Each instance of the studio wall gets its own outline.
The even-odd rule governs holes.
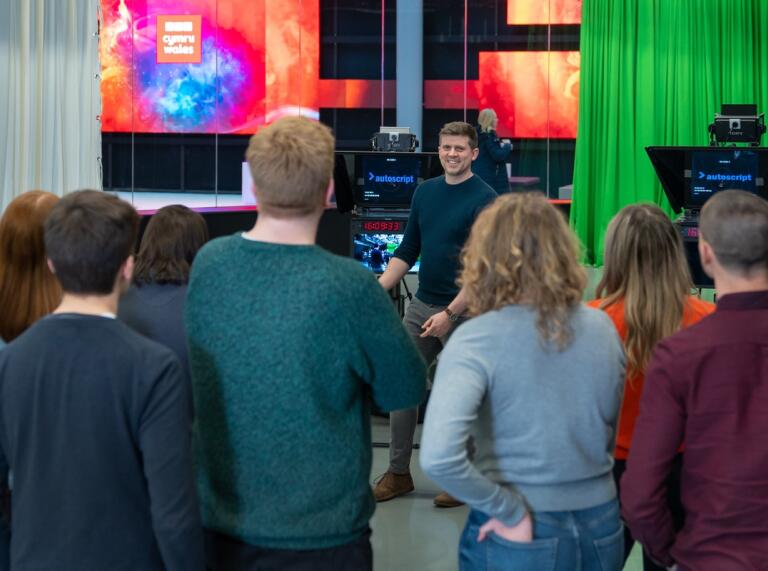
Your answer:
[[[393,1],[311,0],[189,0],[181,4],[170,0],[102,0],[100,47],[102,66],[104,188],[126,192],[171,192],[237,194],[241,189],[240,164],[248,135],[279,116],[298,113],[317,118],[333,127],[341,149],[363,149],[380,124],[395,124],[395,43],[410,40],[396,35],[397,3]],[[423,46],[424,62],[422,150],[436,149],[438,128],[448,120],[475,120],[479,109],[493,106],[500,116],[499,135],[512,138],[516,148],[512,166],[513,174],[552,196],[571,182],[574,144],[578,126],[580,0],[484,0],[470,3],[462,0],[424,0]]]

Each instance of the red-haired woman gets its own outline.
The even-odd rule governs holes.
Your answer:
[[[59,303],[62,295],[60,285],[47,266],[43,236],[43,229],[46,218],[59,199],[55,194],[36,190],[22,193],[10,203],[0,219],[0,339],[7,343],[19,336],[35,321],[51,312]]]

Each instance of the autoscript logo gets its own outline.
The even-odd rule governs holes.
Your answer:
[[[415,182],[415,175],[404,175],[400,176],[386,175],[377,175],[369,171],[368,175],[368,179],[370,182],[385,183],[409,183],[411,184]]]
[[[710,174],[700,171],[699,172],[699,180],[723,182],[749,182],[753,180],[753,174]]]

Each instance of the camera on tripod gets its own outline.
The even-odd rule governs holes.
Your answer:
[[[413,152],[420,145],[415,135],[410,132],[410,128],[406,127],[399,127],[381,126],[379,132],[374,134],[371,140],[372,150],[384,152]]]
[[[762,136],[766,131],[764,114],[757,114],[757,105],[751,104],[742,105],[738,104],[727,105],[723,103],[720,114],[715,114],[714,122],[709,125],[710,145],[715,146],[736,143],[746,143],[752,146],[759,146]]]

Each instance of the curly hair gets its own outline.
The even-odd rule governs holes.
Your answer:
[[[546,345],[553,344],[559,350],[565,349],[571,341],[570,317],[574,308],[580,303],[587,280],[585,272],[578,262],[579,245],[561,213],[540,193],[504,194],[480,214],[473,227],[462,255],[463,269],[459,282],[465,289],[470,313],[476,315],[514,304],[530,305],[538,313],[537,327],[541,341]]]

